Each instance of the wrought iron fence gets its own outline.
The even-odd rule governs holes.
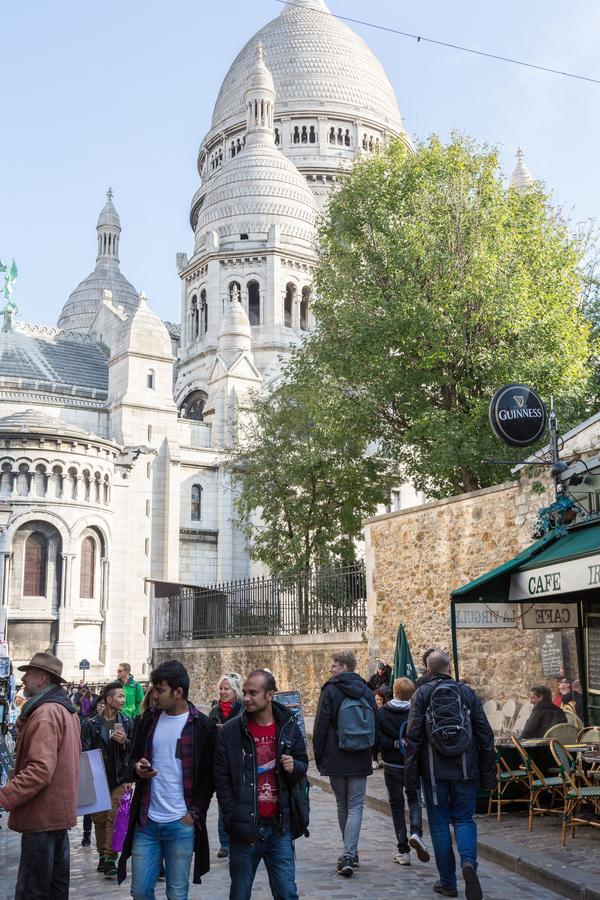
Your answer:
[[[255,578],[206,587],[184,588],[167,598],[168,624],[164,640],[173,641],[244,636],[310,634],[334,632],[360,631],[366,629],[366,582],[364,564],[359,563],[348,566],[316,570],[305,574],[265,578]]]

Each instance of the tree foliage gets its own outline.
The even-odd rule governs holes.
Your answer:
[[[482,458],[507,454],[488,428],[487,411],[492,393],[504,383],[523,382],[537,388],[547,400],[553,394],[564,427],[590,410],[593,343],[591,330],[582,313],[582,273],[584,245],[554,210],[539,185],[525,194],[506,188],[495,151],[455,135],[447,146],[434,137],[410,154],[399,141],[391,144],[380,156],[358,162],[333,198],[319,233],[320,258],[316,278],[316,331],[295,363],[296,371],[320,372],[323,383],[333,384],[332,398],[354,398],[356,412],[416,485],[431,496],[443,496],[496,483],[504,472],[482,463]]]
[[[240,486],[236,506],[240,524],[247,530],[252,558],[263,561],[274,574],[306,570],[310,565],[353,560],[355,539],[359,536],[363,518],[373,513],[394,480],[388,463],[375,453],[370,453],[353,404],[333,388],[324,386],[320,374],[315,377],[307,367],[300,378],[284,381],[276,392],[255,399],[249,422],[241,431],[240,444],[230,463]]]

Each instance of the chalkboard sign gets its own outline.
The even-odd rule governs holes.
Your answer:
[[[7,746],[3,735],[0,734],[0,771],[5,774],[6,779],[14,765],[12,756]]]
[[[542,672],[545,677],[559,676],[563,668],[562,639],[560,633],[548,632],[545,637],[541,648],[542,666]]]
[[[288,692],[279,692],[275,694],[275,700],[288,708],[295,715],[301,732],[306,744],[306,736],[304,719],[303,717],[301,701],[299,692],[295,691],[290,691]]]
[[[593,691],[600,692],[600,616],[589,616],[587,619],[587,649],[588,689]]]

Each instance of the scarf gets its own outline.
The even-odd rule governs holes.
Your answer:
[[[220,710],[222,715],[225,719],[228,719],[232,711],[234,704],[233,702],[219,701]]]
[[[45,701],[48,695],[57,690],[63,690],[55,684],[49,684],[44,688],[26,701],[22,708],[19,719],[23,725],[23,723],[31,714],[35,709]]]

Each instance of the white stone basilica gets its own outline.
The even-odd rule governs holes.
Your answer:
[[[192,255],[176,254],[182,284],[181,327],[162,322],[119,270],[121,224],[110,192],[97,224],[98,250],[95,270],[69,295],[54,329],[19,323],[7,311],[0,339],[0,575],[2,579],[0,619],[14,662],[26,661],[34,651],[51,647],[64,660],[67,677],[76,676],[79,659],[90,660],[90,679],[108,677],[121,659],[130,662],[137,677],[147,675],[152,634],[151,601],[154,581],[204,585],[253,575],[244,537],[232,524],[232,489],[221,463],[251,391],[268,389],[280,375],[280,360],[311,326],[311,281],[315,257],[315,220],[330,191],[358,154],[372,154],[392,136],[400,136],[409,145],[393,90],[380,64],[359,36],[330,14],[323,0],[296,0],[254,36],[236,57],[219,91],[210,129],[200,147],[198,163],[201,184],[192,201],[190,218],[195,237]]]

